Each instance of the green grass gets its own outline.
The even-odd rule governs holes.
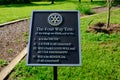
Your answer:
[[[7,53],[10,53],[8,54],[13,53],[14,50],[11,48],[10,47],[7,51]]]
[[[29,34],[28,32],[23,32],[23,35],[26,42],[28,42],[28,38]]]
[[[3,23],[10,21],[12,21],[17,19],[26,18],[30,17],[33,10],[76,10],[79,4],[79,3],[78,1],[68,0],[67,1],[55,2],[54,6],[53,4],[50,3],[52,2],[33,2],[30,4],[16,4],[4,5],[0,5],[0,24]],[[92,8],[97,6],[101,6],[105,5],[104,2],[103,2],[96,0],[92,3],[89,2],[89,0],[85,1],[82,1],[82,4],[87,5],[91,6],[89,7]]]
[[[94,21],[89,25],[91,25],[97,22],[105,22],[106,20],[106,13],[100,13],[100,14],[84,18],[81,18],[81,28],[80,32],[81,30],[82,55],[82,66],[78,67],[58,67],[58,80],[120,80],[120,35],[119,33],[115,33],[110,35],[102,33],[95,34],[93,33],[87,33],[86,31],[88,27],[89,22],[92,20]],[[14,69],[13,72],[10,76],[11,79],[18,80],[53,80],[53,67],[36,67],[26,66],[26,60],[22,60]],[[111,22],[114,23],[120,23],[119,21],[120,17],[120,10],[114,10],[116,11],[112,11],[112,18]],[[117,15],[114,15],[115,14]]]
[[[4,5],[0,6],[0,23],[9,22],[7,21],[16,20],[17,19],[30,17],[33,10],[75,10],[76,6],[74,3],[70,2],[67,3],[57,2],[53,5],[49,2],[34,2],[30,4],[18,4],[20,5],[16,4],[8,5]]]
[[[7,61],[3,60],[4,59],[0,59],[0,67],[6,66],[8,64]]]
[[[82,56],[82,66],[78,67],[58,67],[58,80],[120,80],[120,34],[116,33],[110,35],[101,33],[95,34],[91,33],[87,33],[86,31],[88,27],[88,25],[91,25],[97,22],[106,22],[106,13],[100,13],[100,14],[89,17],[83,18],[81,18],[80,27],[81,25],[81,30]],[[50,2],[35,2],[31,4],[23,4],[15,5],[17,4],[7,5],[1,5],[0,8],[0,23],[2,23],[13,20],[23,18],[30,17],[32,10],[75,10],[78,6],[78,1],[67,1],[63,2],[57,2],[53,5],[50,4]],[[53,67],[38,67],[26,66],[26,60],[23,60],[16,66],[10,76],[11,80],[53,80]],[[112,10],[111,22],[114,23],[120,23],[120,10],[114,10],[113,12]],[[106,4],[103,2],[97,2],[97,0],[96,0],[92,3],[88,3],[88,1],[84,1],[84,3],[89,4],[90,4],[90,8],[92,8],[98,6],[103,6]],[[23,33],[23,35],[26,39],[27,38],[27,34],[25,33]],[[2,63],[3,65],[3,60]]]

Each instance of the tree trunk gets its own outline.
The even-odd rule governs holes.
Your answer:
[[[111,1],[109,0],[107,0],[107,5],[108,9],[107,12],[108,10],[107,21],[107,27],[106,25],[107,28],[110,27],[110,15],[111,5]]]
[[[54,4],[54,0],[52,0],[51,4]]]
[[[81,0],[78,1],[81,2]]]
[[[24,3],[30,3],[30,0],[24,0]]]

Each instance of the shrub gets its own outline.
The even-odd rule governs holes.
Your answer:
[[[83,14],[89,15],[95,13],[93,12],[92,11],[92,10],[90,6],[85,4],[79,4],[77,8],[77,10],[78,10]]]

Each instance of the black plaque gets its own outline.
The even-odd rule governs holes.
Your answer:
[[[30,32],[29,41],[29,45],[27,59],[27,65],[38,66],[80,66],[81,64],[81,55],[80,38],[80,29],[79,25],[80,16],[79,11],[33,11],[32,17],[31,20]]]

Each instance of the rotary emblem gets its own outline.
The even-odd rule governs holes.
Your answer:
[[[63,19],[61,15],[57,13],[53,13],[49,15],[48,18],[48,23],[53,26],[58,26],[62,23]]]

